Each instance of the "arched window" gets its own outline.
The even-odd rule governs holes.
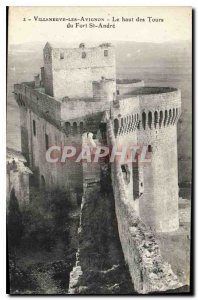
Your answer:
[[[146,127],[146,114],[144,111],[142,114],[142,126],[144,130]]]
[[[119,123],[118,119],[114,119],[114,131],[115,135],[117,135],[119,127]]]
[[[150,130],[152,127],[152,112],[149,111],[148,116],[148,123]]]
[[[154,123],[155,129],[157,127],[158,119],[158,113],[159,112],[155,111],[154,116]]]
[[[80,133],[82,134],[84,130],[84,127],[83,122],[80,122]]]
[[[151,153],[152,151],[152,146],[150,145],[148,145],[148,152]]]
[[[66,122],[65,125],[65,130],[67,135],[69,135],[71,132],[71,126],[69,122]]]
[[[159,127],[160,129],[163,121],[163,112],[161,110],[160,112],[159,125]]]
[[[76,135],[77,133],[77,123],[75,121],[73,124],[73,134]]]

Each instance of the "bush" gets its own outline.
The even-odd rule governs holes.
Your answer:
[[[51,250],[55,243],[58,239],[60,237],[68,241],[68,233],[69,227],[68,222],[69,218],[68,214],[71,207],[69,200],[69,196],[63,191],[57,189],[52,192],[35,192],[31,202],[28,206],[23,208],[22,214],[23,218],[23,223],[25,228],[24,232],[23,241],[25,247],[30,249],[31,248],[42,250]]]
[[[23,234],[24,228],[22,221],[22,216],[21,211],[20,211],[17,197],[15,195],[15,191],[13,188],[10,195],[10,199],[8,207],[7,224],[8,233],[8,237],[9,251],[11,251],[18,247],[19,247],[21,240]]]
[[[25,228],[24,233],[23,239],[23,243],[26,248],[40,250],[49,250],[49,252],[54,244],[55,244],[53,216],[49,213],[43,213],[43,212],[38,206],[34,206],[33,203],[26,208],[24,208],[23,213],[23,223]]]

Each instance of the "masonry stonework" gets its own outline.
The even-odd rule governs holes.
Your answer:
[[[92,82],[100,80],[102,77],[107,78],[115,79],[115,52],[114,47],[109,44],[103,44],[98,47],[88,48],[82,45],[78,48],[68,49],[58,48],[54,48],[51,44],[47,43],[44,49],[44,67],[45,73],[46,93],[57,98],[61,98],[67,96],[72,98],[75,97],[93,97]]]
[[[96,47],[86,48],[84,44],[80,44],[79,48],[71,49],[58,48],[47,43],[43,51],[44,59],[44,65],[41,69],[41,81],[37,75],[34,82],[25,82],[14,86],[15,97],[20,109],[22,151],[32,171],[37,175],[40,186],[50,189],[57,187],[82,193],[85,188],[83,184],[89,176],[98,177],[100,166],[96,170],[89,165],[83,165],[72,160],[64,162],[50,163],[46,161],[46,150],[51,146],[56,145],[62,148],[66,145],[74,145],[81,150],[85,138],[92,135],[95,142],[103,143],[110,148],[115,144],[119,147],[146,147],[146,153],[150,160],[142,162],[138,153],[134,162],[124,162],[119,169],[113,164],[111,173],[115,199],[116,213],[123,252],[133,279],[137,276],[135,284],[137,290],[143,292],[152,291],[152,284],[156,283],[157,290],[163,290],[174,288],[179,285],[171,270],[162,263],[160,253],[159,258],[164,274],[161,278],[152,271],[151,279],[147,269],[138,266],[138,260],[143,258],[141,251],[141,243],[137,245],[138,236],[147,235],[147,227],[158,232],[169,232],[177,230],[179,225],[178,208],[178,177],[177,154],[177,124],[181,111],[181,95],[178,89],[166,87],[145,87],[143,80],[116,80],[115,59],[115,48],[106,42]],[[151,241],[145,240],[146,245],[152,243],[149,265],[154,261],[154,251],[159,251],[151,236]],[[137,229],[133,223],[133,216],[138,221]],[[109,121],[112,127],[112,133],[108,132]],[[122,185],[123,192],[119,191]],[[128,199],[127,203],[122,198]],[[167,276],[173,279],[168,280]]]

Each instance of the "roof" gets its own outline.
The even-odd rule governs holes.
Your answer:
[[[6,161],[7,163],[7,171],[14,170],[17,172],[29,174],[32,174],[32,171],[24,164],[27,162],[23,155],[22,155],[20,151],[14,149],[8,148],[7,149]]]
[[[25,158],[19,150],[14,149],[7,147],[6,155],[6,159],[7,161],[15,159],[15,161],[27,162]]]

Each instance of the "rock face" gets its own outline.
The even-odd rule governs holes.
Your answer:
[[[81,217],[79,231],[79,248],[76,257],[76,265],[70,275],[69,294],[135,294],[128,269],[125,264],[118,234],[114,206],[114,201],[112,191],[102,189],[102,192],[97,184],[94,186],[87,188],[83,198],[81,209]],[[106,186],[108,186],[108,182],[106,181]]]

